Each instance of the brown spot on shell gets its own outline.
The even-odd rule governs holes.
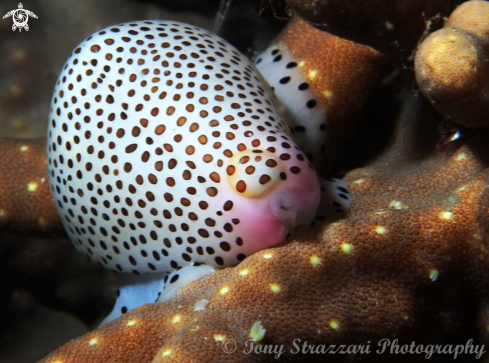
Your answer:
[[[236,190],[241,193],[244,193],[246,191],[246,187],[247,187],[245,182],[242,180],[240,180],[236,185]]]

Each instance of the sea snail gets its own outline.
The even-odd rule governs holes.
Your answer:
[[[167,281],[192,280],[214,269],[235,264],[253,253],[282,242],[295,227],[309,225],[319,204],[320,188],[316,173],[288,132],[289,127],[277,111],[277,99],[254,65],[227,42],[198,27],[172,21],[138,21],[109,27],[90,36],[75,49],[66,63],[57,81],[52,99],[48,135],[48,170],[51,189],[66,231],[77,249],[90,260],[118,272],[131,272],[137,276],[126,278],[113,312],[107,321],[140,304],[156,301]],[[183,278],[185,266],[192,266]]]

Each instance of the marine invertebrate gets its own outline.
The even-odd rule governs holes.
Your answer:
[[[185,274],[187,280],[210,272],[200,264],[219,267],[235,264],[256,251],[278,244],[298,226],[310,224],[319,203],[319,184],[313,168],[287,132],[288,128],[275,110],[276,101],[259,72],[230,45],[200,28],[176,22],[146,21],[121,24],[97,32],[75,49],[62,71],[53,94],[47,145],[49,177],[54,198],[67,233],[77,249],[89,259],[117,272],[148,273],[158,271],[145,286],[148,294],[133,294],[134,281],[125,284],[119,299],[125,301],[135,295],[140,296],[133,301],[116,303],[117,315],[145,302],[154,302],[163,288],[164,275],[183,266],[188,268],[170,276],[170,284]],[[338,186],[328,181],[323,187],[327,191],[335,191],[327,201],[333,212],[344,212],[351,199],[347,195],[346,184]],[[334,201],[335,194],[349,202]]]
[[[416,79],[422,93],[432,104],[436,109],[450,121],[470,127],[488,126],[489,98],[489,4],[485,1],[467,1],[461,5],[450,15],[443,29],[438,30],[425,39],[418,48],[415,59],[415,67]]]
[[[229,45],[199,28],[173,22],[148,22],[124,24],[100,31],[76,48],[61,74],[54,92],[48,142],[48,164],[53,193],[68,234],[83,254],[116,271],[150,272],[163,265],[168,270],[192,261],[192,256],[200,255],[203,262],[219,266],[236,262],[258,249],[280,242],[291,229],[310,220],[318,203],[318,185],[311,167],[286,133],[285,125],[273,110],[273,103],[259,74]],[[161,242],[158,233],[172,235],[167,248],[182,250],[168,261],[168,254],[146,245],[151,240]],[[206,251],[206,241],[226,239],[212,254]],[[284,209],[291,213],[282,219],[276,218]],[[100,234],[106,242],[88,240]]]
[[[362,112],[377,86],[385,60],[384,56],[371,48],[337,37],[313,27],[300,18],[295,17],[264,52],[257,57],[256,66],[265,77],[280,101],[284,112],[294,130],[294,136],[303,151],[314,165],[319,174],[324,173],[342,150],[356,129]]]
[[[364,343],[382,338],[403,338],[416,336],[416,344],[431,342],[434,335],[426,326],[427,320],[434,324],[437,340],[451,334],[453,319],[447,319],[444,310],[453,302],[443,295],[452,288],[457,276],[464,278],[463,286],[472,286],[479,291],[477,302],[482,304],[487,296],[488,237],[485,229],[488,223],[487,162],[489,155],[482,139],[475,139],[448,157],[437,150],[420,158],[411,142],[418,129],[440,120],[421,96],[416,97],[408,85],[401,95],[403,108],[397,120],[394,143],[370,165],[352,171],[344,178],[350,183],[355,202],[348,218],[331,225],[319,222],[314,229],[300,229],[287,245],[255,253],[236,267],[218,271],[182,288],[172,299],[161,304],[146,305],[62,347],[40,362],[45,363],[58,361],[63,363],[124,361],[136,358],[141,362],[222,361],[267,361],[272,356],[264,354],[244,354],[251,328],[258,320],[266,331],[263,344],[279,344],[292,348],[292,342],[298,338],[311,344],[335,344]],[[234,339],[237,349],[231,354],[224,353],[223,346],[227,339]],[[280,358],[284,361],[298,361],[299,355],[284,353]],[[372,354],[376,361],[392,361],[392,356]],[[314,361],[324,361],[324,355],[312,354],[309,358]],[[424,356],[414,355],[409,360],[425,360]],[[336,356],[339,361],[348,361],[347,356]],[[204,309],[200,308],[203,301],[208,301]]]

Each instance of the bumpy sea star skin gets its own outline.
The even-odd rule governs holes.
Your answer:
[[[450,121],[471,127],[489,126],[488,114],[489,110],[489,7],[489,3],[485,1],[468,1],[457,8],[451,15],[443,28],[433,33],[421,43],[416,54],[415,61],[416,80],[422,92],[435,108]]]
[[[319,1],[287,0],[287,5],[300,16],[312,25],[333,34],[359,43],[368,45],[386,54],[407,55],[415,48],[420,38],[426,30],[441,28],[444,16],[448,16],[454,8],[465,0],[398,0],[386,1],[382,0],[350,1],[339,0]]]
[[[257,67],[271,85],[295,131],[295,138],[303,151],[314,165],[319,174],[324,173],[339,154],[355,130],[368,101],[373,95],[381,74],[381,69],[385,65],[386,58],[372,48],[355,43],[316,29],[300,18],[294,17],[265,52],[258,56],[256,63]]]
[[[47,176],[45,147],[46,143],[45,139],[25,140],[2,139],[0,145],[0,230],[36,235],[42,234],[47,235],[64,235],[60,219],[52,199]]]
[[[261,321],[266,333],[262,344],[283,344],[291,348],[293,340],[298,338],[311,344],[338,344],[388,338],[408,337],[416,331],[416,343],[429,339],[425,323],[434,313],[424,309],[431,304],[451,304],[442,297],[452,288],[452,281],[464,276],[464,284],[479,287],[477,301],[484,300],[489,257],[486,227],[489,222],[487,181],[488,173],[486,166],[489,155],[483,138],[470,140],[469,144],[447,155],[438,151],[422,156],[413,152],[412,145],[399,141],[406,137],[408,141],[428,122],[436,122],[438,118],[426,119],[426,115],[435,116],[423,98],[412,93],[410,82],[401,96],[404,106],[396,122],[395,143],[369,166],[351,171],[345,178],[350,184],[355,202],[348,218],[331,225],[320,223],[314,228],[300,230],[286,246],[261,251],[251,256],[234,268],[228,268],[209,275],[183,288],[169,302],[144,306],[128,313],[122,318],[65,345],[44,359],[41,363],[110,362],[129,361],[137,358],[139,362],[180,362],[184,361],[257,362],[272,361],[271,356],[243,354],[254,322]],[[227,338],[238,343],[234,354],[225,354],[222,350]],[[437,339],[451,332],[446,327],[446,319],[439,319],[444,322],[436,332]],[[290,354],[282,356],[282,361],[297,361],[299,356]],[[376,360],[392,361],[392,356],[375,356]],[[324,361],[324,356],[311,356],[318,361]],[[425,357],[409,356],[410,361]],[[345,356],[336,356],[337,360],[344,361]]]

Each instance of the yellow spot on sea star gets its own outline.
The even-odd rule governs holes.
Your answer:
[[[219,292],[222,296],[223,295],[229,292],[229,287],[227,286],[225,286],[223,287],[219,290]]]
[[[464,153],[460,153],[456,156],[456,160],[458,161],[462,161],[460,160],[466,159],[466,154]]]
[[[136,324],[136,320],[135,319],[131,319],[133,320],[129,320],[126,325],[127,326],[132,326]]]
[[[238,273],[240,276],[245,276],[249,274],[249,269],[247,268],[246,268],[239,270]]]
[[[42,217],[39,217],[38,220],[38,224],[42,226],[44,226],[46,224],[46,220]]]
[[[262,340],[264,338],[266,331],[261,324],[263,323],[260,321],[256,321],[252,326],[251,330],[250,331],[250,335],[249,335],[255,342],[258,341]]]
[[[303,67],[305,65],[305,61],[300,61],[298,64],[299,67]]]
[[[308,74],[308,78],[311,80],[313,80],[318,74],[318,70],[309,70]]]
[[[171,321],[173,322],[171,323],[177,323],[181,321],[181,316],[177,314],[177,315],[174,316]]]
[[[325,90],[324,92],[323,90],[323,95],[327,98],[328,98],[332,97],[333,93],[333,92],[329,90]]]
[[[354,184],[360,184],[365,182],[365,180],[363,179],[358,179],[352,182]]]
[[[89,345],[92,346],[96,344],[97,344],[98,340],[96,338],[92,338],[89,342]]]
[[[32,182],[28,183],[27,187],[28,191],[33,192],[35,192],[37,190],[38,186],[39,185],[35,182]]]
[[[394,200],[389,204],[389,208],[397,209],[398,210],[406,209],[409,207],[406,204],[401,201],[398,201]]]
[[[0,209],[0,217],[4,217],[5,215],[5,211],[2,209]]]
[[[314,255],[310,257],[310,262],[314,268],[315,267],[319,265],[320,263],[321,265],[321,259],[316,255]]]
[[[269,283],[270,289],[273,292],[278,292],[280,291],[280,287],[279,285],[275,283],[271,283],[270,285]]]
[[[24,152],[28,150],[30,148],[28,146],[24,145],[20,147],[20,151]]]
[[[162,357],[164,357],[170,355],[172,351],[171,349],[167,349],[162,353]]]
[[[382,234],[386,233],[386,228],[382,226],[377,226],[376,225],[375,230],[378,234]]]
[[[227,338],[226,337],[226,336],[222,334],[214,334],[213,336],[215,341],[222,341]]]
[[[273,257],[273,254],[270,252],[266,253],[262,256],[264,257],[262,258],[269,259]]]
[[[192,332],[197,331],[201,328],[197,325],[189,330]]]
[[[329,323],[332,328],[336,330],[339,328],[339,323],[337,321],[333,320],[331,321],[329,322],[331,323]]]
[[[438,216],[439,216],[440,219],[449,220],[451,219],[453,213],[451,212],[445,211],[441,211],[443,212],[440,212]]]
[[[347,243],[342,243],[341,245],[341,249],[344,253],[348,253],[347,254],[351,252],[353,247],[352,246],[351,244]]]

